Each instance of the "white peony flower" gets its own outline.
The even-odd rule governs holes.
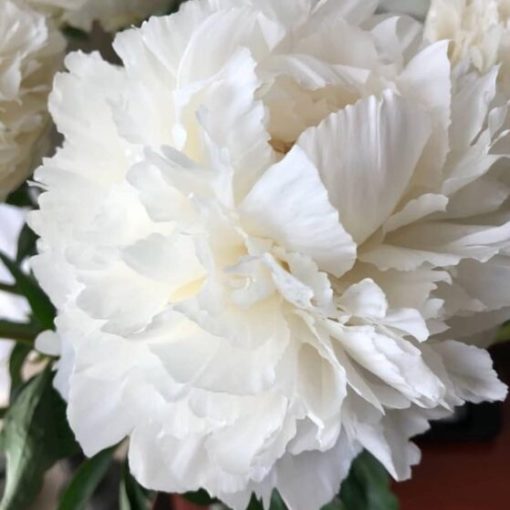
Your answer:
[[[112,32],[139,22],[152,15],[165,13],[172,4],[172,0],[26,0],[35,8],[57,19],[61,22],[83,30],[90,31],[94,21],[98,21],[105,30]]]
[[[44,17],[32,11],[20,2],[5,0],[0,3],[0,200],[5,199],[6,195],[18,186],[39,163],[40,157],[45,144],[50,119],[47,110],[47,99],[55,72],[60,68],[63,57],[64,42],[60,35]]]
[[[245,509],[252,490],[267,503],[275,486],[291,510],[316,510],[335,495],[355,456],[364,448],[373,453],[397,480],[406,478],[421,455],[407,439],[427,429],[429,419],[447,415],[459,404],[504,398],[507,390],[494,373],[489,355],[461,338],[492,327],[510,305],[505,279],[509,276],[510,217],[508,175],[498,164],[508,142],[507,107],[492,108],[496,70],[485,75],[452,73],[444,41],[420,49],[421,25],[409,18],[373,18],[377,0],[191,0],[174,16],[155,19],[117,36],[114,47],[125,65],[113,66],[96,55],[71,54],[66,61],[68,72],[57,77],[49,109],[66,140],[62,148],[37,171],[36,178],[45,191],[30,224],[41,235],[40,254],[32,261],[35,272],[58,309],[57,334],[46,333],[39,341],[41,349],[61,354],[55,383],[67,400],[70,424],[88,456],[129,437],[130,469],[141,483],[154,490],[185,491],[203,487],[236,509]]]
[[[510,94],[510,0],[432,0],[427,19],[425,34],[426,39],[430,41],[437,41],[443,39],[448,39],[452,41],[450,53],[453,63],[468,61],[477,69],[482,72],[486,72],[498,64],[502,64],[501,79],[505,90]]]

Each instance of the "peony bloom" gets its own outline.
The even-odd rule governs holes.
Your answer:
[[[267,503],[275,486],[292,510],[316,510],[333,497],[356,455],[364,448],[376,456],[396,479],[406,479],[421,455],[409,438],[427,429],[429,420],[449,414],[465,401],[503,400],[507,390],[494,373],[488,353],[473,345],[471,336],[491,329],[510,306],[505,280],[510,276],[510,181],[499,164],[508,139],[507,106],[492,107],[497,72],[452,74],[445,41],[420,48],[422,26],[408,17],[374,17],[376,0],[191,0],[174,16],[158,18],[117,35],[114,46],[124,66],[113,66],[96,55],[71,54],[66,61],[68,72],[57,77],[49,109],[66,141],[35,175],[44,191],[30,224],[41,235],[40,254],[32,261],[37,277],[58,308],[57,334],[46,333],[38,340],[41,350],[61,355],[55,383],[68,402],[69,421],[86,454],[93,454],[128,437],[130,467],[139,481],[150,489],[179,492],[203,487],[237,510],[246,508],[252,490]]]
[[[39,163],[41,154],[45,146],[50,119],[47,109],[47,100],[54,74],[60,68],[63,56],[64,42],[60,35],[44,17],[28,9],[23,3],[7,0],[0,2],[0,201],[4,199],[8,193],[17,187]]]
[[[117,30],[139,22],[151,15],[165,13],[172,2],[168,0],[27,0],[34,8],[48,15],[57,19],[62,23],[87,31],[91,30],[93,22],[97,20],[106,31],[113,32]]]
[[[451,59],[455,64],[464,61],[468,61],[481,72],[486,72],[498,64],[502,64],[501,80],[508,94],[510,91],[510,0],[432,0],[426,24],[425,36],[428,41],[437,41],[443,39],[448,39],[452,41],[450,53]]]

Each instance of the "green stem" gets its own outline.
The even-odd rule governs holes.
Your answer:
[[[0,291],[9,293],[17,295],[20,295],[20,292],[18,290],[16,285],[8,284],[0,282]]]
[[[27,346],[33,348],[34,346],[35,339],[37,335],[30,338],[25,338],[21,336],[9,338],[6,339],[11,340],[19,344],[22,344]]]
[[[8,321],[0,320],[0,338],[11,340],[21,343],[28,346],[33,347],[36,338],[39,332],[33,325],[29,324],[12,322]]]

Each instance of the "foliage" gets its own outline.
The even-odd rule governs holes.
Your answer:
[[[67,423],[64,403],[52,386],[53,373],[49,365],[42,373],[28,382],[20,392],[18,397],[7,411],[2,432],[2,441],[7,461],[7,473],[6,486],[0,506],[0,510],[22,510],[28,507],[36,497],[42,485],[45,472],[61,459],[71,456],[78,452],[79,448]]]

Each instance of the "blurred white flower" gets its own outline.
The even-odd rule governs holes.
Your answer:
[[[53,25],[42,16],[26,7],[23,3],[6,0],[0,3],[0,201],[4,199],[8,193],[17,187],[39,163],[41,155],[46,148],[48,127],[51,123],[47,110],[47,99],[54,74],[61,66],[63,55],[64,41]]]
[[[66,143],[35,175],[45,191],[30,222],[43,239],[32,267],[58,309],[57,334],[46,333],[39,341],[41,349],[62,353],[55,382],[68,402],[69,423],[89,456],[129,436],[130,468],[146,487],[172,492],[204,488],[237,509],[244,509],[253,490],[267,502],[275,486],[292,510],[316,510],[333,497],[356,455],[365,447],[398,479],[407,478],[420,453],[407,439],[427,428],[429,419],[446,415],[463,402],[503,399],[506,393],[485,351],[458,340],[472,333],[473,316],[479,331],[493,327],[510,300],[506,287],[510,233],[508,175],[496,165],[507,144],[507,107],[492,108],[496,70],[485,75],[452,73],[444,41],[419,49],[423,27],[409,18],[372,18],[378,1],[200,0],[187,2],[176,16],[157,18],[117,36],[114,46],[125,66],[112,66],[96,55],[71,54],[65,62],[70,72],[57,76],[49,107]]]
[[[90,32],[94,21],[98,21],[105,30],[113,32],[139,22],[152,15],[165,13],[172,4],[172,0],[27,0],[33,7],[57,19],[61,22]]]
[[[481,72],[486,72],[498,64],[502,64],[501,78],[505,91],[510,94],[510,0],[432,0],[426,23],[425,37],[429,41],[448,39],[452,41],[450,55],[453,63],[468,61]]]

